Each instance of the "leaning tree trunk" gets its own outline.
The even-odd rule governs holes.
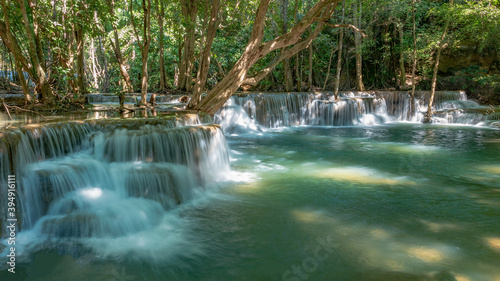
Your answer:
[[[188,109],[205,112],[213,115],[217,112],[238,88],[248,80],[252,80],[256,83],[265,76],[257,75],[258,79],[254,77],[247,78],[248,70],[260,59],[271,52],[280,49],[293,45],[295,46],[285,51],[286,55],[282,55],[279,61],[294,55],[300,50],[309,46],[313,40],[325,26],[325,21],[331,17],[339,1],[340,0],[319,0],[306,14],[288,33],[263,43],[264,31],[264,24],[270,0],[261,0],[257,11],[251,35],[248,43],[243,53],[238,61],[223,79],[195,106],[188,105]],[[307,30],[309,26],[317,21],[316,27],[309,37],[299,43],[301,39],[302,34]],[[276,62],[273,62],[272,66],[260,72],[268,73],[276,66]]]
[[[23,54],[22,50],[17,40],[11,32],[11,26],[8,17],[8,9],[6,5],[5,0],[1,0],[0,3],[4,12],[4,17],[5,23],[0,19],[0,36],[4,44],[9,50],[13,55],[15,61],[21,65],[21,69],[25,69],[30,75],[31,79],[35,81],[36,76],[33,74],[33,70],[27,60]]]
[[[24,75],[23,70],[21,63],[14,58],[16,67],[16,71],[18,72],[18,76],[20,81],[21,87],[22,87],[25,99],[25,105],[27,105],[32,100],[31,97],[29,90],[29,88],[26,82],[26,79]]]
[[[36,20],[33,16],[33,12],[36,10],[36,6],[33,4],[32,0],[28,0],[28,4],[31,4],[32,10],[32,15],[31,20],[29,19],[24,0],[18,0],[21,10],[23,22],[27,33],[28,45],[29,46],[28,50],[36,78],[36,86],[35,90],[41,97],[41,101],[46,104],[50,105],[54,105],[54,99],[48,77],[44,68],[43,61],[43,54],[41,54],[41,45],[37,46],[37,42],[40,42],[37,31],[35,28],[36,24]]]
[[[133,93],[133,88],[132,83],[125,64],[121,51],[118,33],[116,25],[113,25],[113,30],[115,43],[113,45],[112,41],[111,41],[114,53],[118,63],[120,72],[123,78],[124,85],[127,92],[129,93]]]
[[[424,118],[423,123],[431,123],[432,121],[432,109],[434,101],[437,82],[437,74],[438,72],[441,53],[442,50],[445,46],[446,45],[444,41],[446,37],[450,22],[448,21],[447,21],[440,41],[438,46],[433,72],[432,82],[431,87],[431,91],[428,104],[428,108],[426,114]],[[450,0],[450,4],[453,4],[453,0]]]
[[[338,50],[338,48],[336,48],[333,46],[332,45],[332,49],[330,54],[328,66],[326,75],[322,90],[324,91],[327,85],[330,74],[331,69],[332,61],[333,56],[336,50]]]

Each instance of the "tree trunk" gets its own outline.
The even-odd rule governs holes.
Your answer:
[[[26,79],[24,75],[22,66],[18,60],[14,59],[15,60],[16,70],[17,71],[21,86],[22,86],[23,91],[25,99],[25,105],[27,105],[32,99],[30,93],[29,88],[26,82]]]
[[[204,49],[200,61],[200,65],[198,69],[196,82],[193,90],[193,94],[191,99],[189,105],[194,107],[201,99],[201,94],[205,87],[207,81],[210,64],[210,54],[213,41],[215,37],[219,21],[219,17],[218,16],[220,8],[220,0],[213,0],[210,15],[210,19],[208,27],[207,32]]]
[[[148,75],[148,60],[149,50],[151,42],[151,0],[142,0],[143,17],[142,34],[142,42],[141,42],[139,34],[137,30],[137,26],[133,16],[131,18],[132,25],[134,30],[135,36],[141,51],[142,72],[141,79],[141,99],[140,103],[143,107],[147,105]],[[131,1],[129,8],[131,15],[133,11],[133,1]]]
[[[5,7],[5,0],[1,0],[1,2],[4,12],[5,23],[0,20],[0,35],[4,44],[14,56],[15,60],[19,62],[22,66],[30,75],[30,76],[34,82],[36,80],[36,76],[32,73],[33,69],[30,66],[27,59],[23,56],[22,50],[17,40],[11,32],[10,22],[8,20],[8,16],[7,11]]]
[[[185,19],[188,23],[185,31],[183,47],[182,57],[180,61],[180,65],[179,80],[178,89],[182,90],[187,92],[191,90],[192,75],[194,58],[195,46],[195,32],[197,13],[197,5],[196,0],[183,0],[181,2],[183,14]]]
[[[335,86],[334,95],[334,99],[338,101],[339,95],[339,91],[341,74],[342,58],[343,45],[344,37],[344,28],[342,28],[340,32],[339,39],[339,44],[336,73]],[[344,24],[345,20],[345,0],[343,0],[342,3],[342,24]]]
[[[115,43],[111,42],[114,53],[118,63],[121,75],[122,75],[125,88],[128,93],[133,93],[133,88],[132,83],[125,64],[123,58],[121,51],[119,39],[117,28],[115,24],[113,24],[113,30]]]
[[[84,50],[84,37],[83,28],[77,26],[75,29],[76,48],[77,64],[77,83],[79,91],[79,94],[84,94],[87,92],[85,82],[85,73]]]
[[[415,5],[415,0],[412,0],[412,9],[413,31],[413,43],[412,74],[412,82],[411,80],[412,86],[409,114],[408,119],[411,119],[415,113],[415,87],[416,89],[415,80],[415,75],[417,63],[417,51],[416,34]]]
[[[313,90],[313,45],[311,44],[308,49],[308,60],[309,64],[308,79],[308,90],[311,91]]]
[[[299,51],[295,57],[295,76],[297,80],[297,90],[298,92],[302,91],[302,79],[300,71],[301,62],[300,53]],[[297,23],[298,9],[300,0],[296,0],[295,2],[294,13],[294,19],[293,23],[295,24]]]
[[[356,89],[359,91],[364,91],[364,87],[362,73],[362,66],[361,43],[361,36],[362,35],[357,32],[356,31],[354,35],[355,39],[355,43],[356,71]],[[361,11],[360,11],[358,16],[358,4],[357,1],[354,5],[354,25],[359,29],[361,29]],[[360,6],[361,8],[361,2],[360,4],[359,2]],[[359,15],[359,20],[358,18]]]
[[[272,51],[280,49],[296,44],[295,46],[288,50],[294,50],[287,53],[289,56],[294,55],[302,48],[308,47],[312,41],[311,38],[314,39],[325,26],[325,21],[330,18],[339,0],[319,0],[305,15],[302,20],[293,27],[288,33],[263,43],[264,27],[264,23],[270,0],[261,0],[258,8],[256,14],[251,35],[248,43],[240,58],[237,62],[224,78],[194,107],[187,106],[190,109],[215,114],[217,111],[245,81],[249,69],[260,59]],[[314,31],[303,43],[295,44],[301,40],[302,34],[307,30],[309,26],[318,21]],[[269,67],[264,72],[268,71],[273,67]],[[258,76],[261,79],[266,76]],[[288,57],[282,56],[283,59]]]
[[[151,15],[151,0],[147,0],[148,4],[146,6],[146,0],[143,0],[142,3],[144,13],[143,30],[143,37],[144,43],[142,47],[141,53],[142,57],[142,74],[141,97],[141,104],[146,106],[147,102],[148,80],[149,79],[148,72],[148,58],[151,39],[150,19]]]
[[[323,91],[325,90],[327,85],[330,73],[332,61],[333,56],[336,50],[338,50],[338,48],[335,48],[333,45],[332,48],[329,58],[329,61],[326,75],[325,80],[323,86]]]
[[[113,29],[114,41],[110,39],[110,43],[118,63],[120,72],[123,78],[124,88],[127,92],[128,93],[133,93],[133,88],[130,77],[127,70],[122,54],[120,44],[118,32],[117,27],[117,25],[114,21],[112,24]],[[110,12],[113,18],[115,14],[114,9],[114,0],[110,0]]]
[[[99,75],[97,67],[97,61],[96,63],[97,58],[96,51],[94,44],[94,40],[92,37],[91,41],[90,52],[91,72],[93,80],[93,87],[98,89],[99,83],[98,79]]]
[[[290,66],[290,58],[289,60],[288,58],[283,60],[283,65],[284,83],[284,87],[286,92],[289,92],[293,91],[293,79],[292,72]],[[286,34],[288,31],[288,0],[282,0],[282,9],[281,13],[282,19],[282,34]]]
[[[437,82],[437,76],[439,65],[441,53],[442,50],[445,46],[446,45],[444,41],[446,37],[449,26],[450,21],[447,21],[445,25],[445,26],[441,39],[437,48],[437,52],[434,66],[433,73],[431,88],[431,93],[429,98],[428,107],[426,114],[424,118],[423,123],[431,123],[432,121],[432,109],[434,101]],[[450,4],[453,4],[453,0],[450,0]]]
[[[41,52],[41,46],[37,47],[37,42],[41,42],[37,38],[36,39],[37,35],[34,24],[35,20],[33,13],[36,9],[31,0],[27,0],[30,5],[32,13],[31,22],[28,16],[24,0],[18,0],[21,10],[24,25],[27,33],[27,37],[29,45],[28,51],[29,51],[31,61],[34,69],[34,73],[36,73],[36,86],[35,90],[39,95],[43,103],[50,105],[54,105],[54,98],[52,92],[46,72],[42,64],[43,60],[43,53],[40,58]]]
[[[103,82],[103,87],[102,87],[105,91],[109,90],[109,80],[108,63],[104,46],[103,41],[101,36],[98,37],[99,41],[99,50],[100,50],[99,54],[103,62],[103,77],[104,75]]]
[[[159,90],[160,92],[164,92],[167,88],[167,82],[165,66],[164,53],[164,24],[163,20],[164,14],[164,4],[162,0],[160,0],[160,3],[158,4],[158,0],[156,0],[156,1],[157,10],[159,5],[158,19],[159,31],[159,58],[160,80],[160,86]]]
[[[148,51],[150,51],[145,48],[141,51],[142,70],[142,74],[141,93],[141,103],[142,105],[146,105],[147,101],[148,79],[148,52]]]
[[[400,57],[399,61],[400,65],[400,86],[402,89],[406,87],[406,74],[404,60],[404,47],[403,49],[404,41],[404,32],[403,28],[404,26],[403,22],[399,22],[395,25],[397,25],[399,37]]]

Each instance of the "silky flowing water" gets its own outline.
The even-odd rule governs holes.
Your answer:
[[[60,190],[60,196],[53,192],[51,196],[61,198],[34,212],[32,226],[18,233],[16,274],[0,271],[0,280],[385,280],[500,280],[500,131],[489,127],[407,123],[396,122],[365,126],[320,126],[264,128],[238,109],[225,114],[237,115],[244,128],[226,130],[225,140],[216,128],[209,126],[166,128],[119,129],[95,134],[89,147],[78,152],[28,165],[33,173],[48,175],[53,190]],[[87,174],[74,181],[81,186],[68,190],[64,174]],[[74,219],[80,209],[93,216]],[[174,147],[166,149],[173,138],[178,145],[179,154]],[[176,183],[163,190],[157,182]],[[152,192],[168,195],[160,201]],[[375,110],[370,113],[380,119]],[[146,192],[142,188],[155,186]],[[119,146],[130,152],[124,154]],[[84,233],[91,228],[93,234]]]

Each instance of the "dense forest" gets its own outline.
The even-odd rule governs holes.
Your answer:
[[[471,97],[485,103],[498,104],[500,100],[500,1],[380,0],[311,1],[307,0],[246,1],[232,0],[181,0],[175,1],[153,0],[1,0],[0,25],[2,48],[0,52],[2,76],[9,78],[22,87],[27,104],[37,100],[46,105],[85,100],[85,93],[100,92],[119,94],[142,92],[141,105],[147,105],[146,92],[193,94],[188,108],[214,113],[236,90],[265,91],[322,91],[390,89],[411,90],[413,85],[420,90],[465,89]],[[204,92],[209,94],[201,99]]]

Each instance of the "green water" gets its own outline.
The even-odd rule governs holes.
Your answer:
[[[127,252],[112,257],[90,253],[78,258],[57,254],[57,250],[38,252],[25,264],[18,264],[16,275],[0,272],[0,280],[389,280],[500,280],[500,131],[483,128],[396,124],[383,126],[330,128],[299,127],[270,131],[257,135],[227,136],[232,153],[232,167],[239,182],[222,183],[212,188],[202,198],[171,212],[166,219],[173,222],[157,238],[142,241],[140,237],[132,243],[144,243],[143,252]],[[155,251],[155,243],[162,244],[167,240],[169,244],[168,250]]]

